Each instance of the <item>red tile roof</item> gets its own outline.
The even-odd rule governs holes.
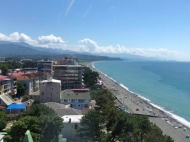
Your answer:
[[[0,81],[5,79],[9,77],[1,75],[0,76]]]
[[[19,72],[16,72],[8,74],[13,78],[22,79],[32,79],[40,76],[41,75],[48,75],[45,73],[40,74],[36,73],[29,73]]]

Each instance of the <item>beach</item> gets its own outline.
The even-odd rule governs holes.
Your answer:
[[[185,135],[190,134],[190,130],[187,128],[185,132],[182,128],[186,127],[181,124],[168,114],[162,110],[156,107],[149,103],[149,101],[142,97],[135,94],[131,92],[123,85],[118,83],[104,74],[100,72],[94,68],[93,63],[89,62],[90,63],[85,63],[85,67],[86,66],[90,68],[94,71],[98,71],[99,75],[101,79],[106,85],[107,89],[117,98],[117,105],[122,104],[126,106],[130,111],[132,113],[146,115],[154,116],[153,117],[149,117],[149,120],[156,125],[164,132],[162,133],[172,137],[173,138],[175,142],[189,142],[190,140],[185,137],[187,136]],[[138,112],[137,110],[138,108]]]

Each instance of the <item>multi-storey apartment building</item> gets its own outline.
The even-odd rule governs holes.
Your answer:
[[[7,76],[0,75],[0,95],[3,94],[8,94],[15,95],[17,92],[17,82],[16,78],[10,78]]]
[[[39,73],[40,72],[44,72],[52,74],[53,72],[53,61],[47,60],[42,60],[38,61],[38,66],[37,64],[38,68]]]
[[[75,59],[67,58],[65,58],[65,59],[57,61],[53,66],[54,71],[53,78],[60,80],[61,80],[61,88],[62,90],[66,89],[81,88],[82,88],[83,85],[82,80],[83,82],[82,77],[82,66],[77,63]]]
[[[60,101],[61,84],[61,81],[60,80],[50,79],[49,80],[45,80],[41,82],[40,83],[40,93],[39,95],[40,99],[40,103],[55,102],[59,103]]]

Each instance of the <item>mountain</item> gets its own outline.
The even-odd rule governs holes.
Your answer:
[[[23,42],[12,42],[4,41],[0,41],[0,44],[12,44],[19,45],[24,47],[28,47],[35,50],[39,51],[48,52],[50,55],[50,53],[53,54],[81,54],[81,53],[68,50],[57,49],[53,48],[49,48],[39,47],[35,47],[27,43]]]
[[[103,56],[114,57],[118,57],[123,59],[132,60],[137,60],[140,61],[138,60],[147,61],[155,61],[162,60],[164,59],[153,57],[148,57],[137,55],[130,54],[126,53],[101,53],[96,55]]]
[[[19,45],[8,43],[4,44],[0,44],[0,56],[4,56],[15,55],[30,55],[43,54],[47,54],[47,52],[44,52],[33,49],[29,47],[26,47]]]

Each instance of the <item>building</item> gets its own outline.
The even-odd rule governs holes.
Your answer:
[[[40,99],[40,103],[52,102],[56,102],[59,103],[60,101],[61,86],[61,82],[60,80],[52,79],[48,79],[50,80],[45,80],[41,82],[40,83],[40,95],[39,93]]]
[[[18,114],[24,112],[26,109],[26,104],[10,104],[7,108],[7,110],[9,113]]]
[[[39,61],[38,61],[37,65],[39,73],[40,72],[44,72],[52,74],[53,72],[53,61],[47,60],[41,60]]]
[[[82,110],[82,108],[89,108],[89,107],[91,100],[89,89],[67,89],[63,91],[62,90],[60,97],[60,103],[67,105],[69,104],[72,108],[74,108]]]
[[[82,72],[82,66],[80,65],[60,65],[56,64],[53,66],[54,70],[53,78],[60,80],[61,80],[61,88],[62,90],[67,89],[81,88],[83,87]]]
[[[81,137],[77,136],[77,131],[79,128],[80,126],[81,128],[80,124],[81,118],[82,120],[83,115],[65,115],[62,117],[63,121],[64,129],[63,127],[61,133],[63,137],[70,141],[84,142],[84,141]]]
[[[78,109],[71,108],[67,105],[62,104],[53,102],[48,102],[44,104],[46,105],[54,110],[59,117],[63,117],[65,115],[82,115],[82,111],[80,110],[76,110]]]
[[[0,75],[0,95],[3,94],[8,94],[13,95],[17,94],[17,79],[15,78],[11,78],[7,76]]]
[[[4,142],[4,136],[7,135],[7,132],[0,132],[0,142]]]
[[[24,86],[25,84],[26,90],[26,94],[30,95],[31,94],[37,91],[39,91],[39,89],[40,75],[37,73],[31,73],[19,72],[16,72],[9,74],[11,77],[17,79],[17,81],[19,81],[23,82]]]
[[[66,58],[59,60],[55,62],[55,64],[64,65],[78,65],[78,62],[75,60],[77,59],[71,58],[64,57]]]
[[[7,106],[15,102],[13,100],[8,94],[4,94],[4,93],[0,95],[0,106]]]
[[[5,62],[5,57],[0,57],[0,62]]]

